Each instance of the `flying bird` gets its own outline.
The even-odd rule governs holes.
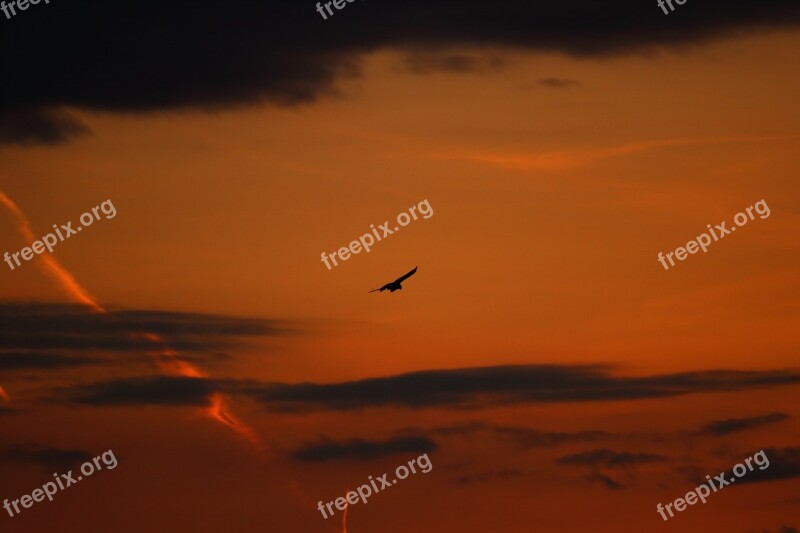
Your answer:
[[[411,276],[416,273],[418,267],[415,267],[414,269],[397,279],[392,282],[388,283],[382,287],[378,289],[374,289],[367,292],[372,293],[370,292],[389,290],[391,293],[399,289],[402,289],[401,283],[405,280]]]

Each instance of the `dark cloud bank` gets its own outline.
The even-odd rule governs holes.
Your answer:
[[[360,2],[324,21],[315,10],[315,3],[292,0],[211,2],[207,0],[179,0],[157,3],[126,0],[99,2],[73,0],[30,9],[3,23],[0,38],[3,78],[0,88],[0,143],[59,143],[86,132],[86,127],[56,109],[64,107],[119,112],[134,112],[196,108],[215,109],[267,101],[277,105],[294,105],[311,102],[335,91],[337,79],[358,74],[361,55],[384,48],[403,49],[414,55],[409,65],[422,73],[438,69],[459,72],[485,68],[487,64],[456,52],[431,61],[420,59],[420,54],[430,50],[509,47],[537,51],[553,51],[581,57],[602,57],[705,42],[724,36],[795,27],[800,23],[800,5],[794,0],[707,0],[682,6],[679,15],[665,16],[655,3],[626,0],[599,2],[592,0],[512,0],[490,3],[474,0],[410,0],[402,2]]]
[[[380,407],[435,408],[476,408],[500,405],[570,402],[638,400],[672,397],[691,393],[732,392],[799,384],[800,373],[792,370],[758,371],[717,370],[636,377],[615,376],[607,366],[527,365],[423,371],[386,377],[328,384],[304,383],[290,384],[227,380],[219,381],[189,378],[141,377],[91,384],[67,391],[67,398],[82,403],[102,405],[106,404],[155,403],[196,405],[213,392],[218,391],[247,396],[275,411],[307,411],[336,410],[343,411]],[[544,441],[599,438],[601,434],[528,434],[533,444],[538,438]]]
[[[20,356],[21,351],[59,350],[146,351],[153,349],[153,343],[140,335],[144,332],[161,335],[169,347],[177,350],[195,352],[214,351],[242,343],[243,338],[287,335],[298,331],[293,325],[285,321],[233,317],[192,313],[140,310],[117,310],[105,315],[97,314],[81,305],[43,303],[39,304],[17,303],[0,303],[0,350],[10,351],[0,355],[0,370],[15,366],[67,366],[71,364],[87,364],[92,361],[85,359],[69,359],[46,353],[30,353],[27,363]]]

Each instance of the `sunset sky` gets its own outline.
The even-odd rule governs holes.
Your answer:
[[[800,335],[800,173],[796,162],[800,147],[800,5],[788,0],[688,0],[666,16],[655,1],[351,2],[323,21],[313,2],[95,2],[55,0],[0,19],[0,254],[15,254],[52,231],[107,201],[116,210],[14,270],[0,261],[0,501],[17,499],[91,458],[113,449],[119,467],[100,472],[13,517],[0,507],[4,531],[385,533],[672,532],[797,533],[800,528]],[[656,510],[761,450],[771,463],[664,522]],[[316,508],[424,454],[434,465],[347,509],[325,520]],[[320,258],[426,200],[433,212],[329,270]],[[760,201],[769,206],[769,216],[758,217],[666,271],[657,259]],[[367,292],[419,267],[398,292]]]

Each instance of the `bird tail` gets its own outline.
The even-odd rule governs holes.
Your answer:
[[[367,292],[370,293],[375,292],[381,290],[379,289],[374,289]]]

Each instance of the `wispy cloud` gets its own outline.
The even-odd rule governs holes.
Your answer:
[[[708,435],[714,435],[721,436],[774,424],[787,420],[791,418],[789,414],[778,412],[766,414],[745,418],[736,418],[714,421],[711,422],[701,428],[700,433]]]
[[[17,444],[3,447],[0,451],[0,462],[22,464],[33,464],[41,467],[48,472],[63,470],[72,466],[92,459],[92,454],[86,451],[73,449],[65,449],[36,444]]]
[[[396,437],[381,441],[373,441],[357,439],[344,441],[336,441],[324,438],[319,442],[305,445],[296,450],[292,455],[294,459],[307,462],[315,462],[341,460],[370,460],[383,457],[401,454],[420,454],[435,451],[438,447],[437,443],[426,437],[412,437]]]
[[[668,459],[665,456],[654,454],[638,452],[617,452],[607,449],[596,449],[556,458],[555,462],[562,465],[595,467],[610,468],[626,468],[637,465],[644,464],[664,462]]]
[[[410,408],[437,407],[479,408],[494,405],[651,399],[698,393],[739,391],[796,384],[800,383],[800,372],[793,370],[755,371],[716,370],[636,377],[612,375],[610,366],[521,365],[458,369],[421,371],[393,376],[327,384],[310,383],[288,384],[240,383],[236,385],[237,392],[249,395],[274,410],[294,411],[301,410],[351,410],[372,407],[402,406]]]
[[[516,171],[564,171],[610,159],[650,152],[660,149],[685,146],[695,146],[721,144],[730,144],[798,137],[795,135],[788,136],[740,137],[720,137],[656,140],[626,143],[613,146],[577,148],[538,152],[533,151],[526,153],[467,148],[457,148],[441,150],[431,153],[430,157],[436,159],[470,161]]]
[[[112,310],[102,314],[95,313],[83,305],[44,303],[7,303],[0,303],[0,346],[8,350],[90,350],[147,352],[153,349],[153,343],[140,332],[161,335],[172,348],[184,351],[215,351],[240,344],[244,338],[284,336],[299,333],[299,326],[288,321],[234,317],[193,313],[143,310]]]

